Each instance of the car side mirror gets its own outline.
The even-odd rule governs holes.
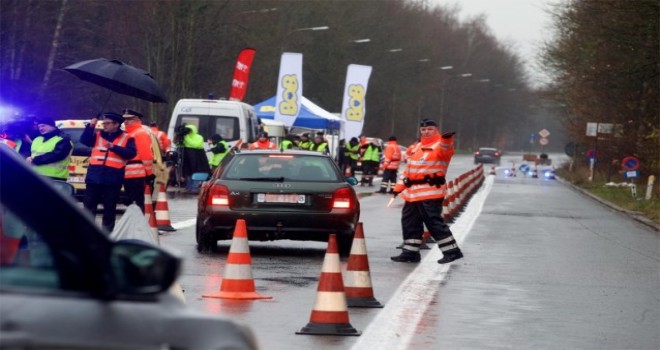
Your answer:
[[[179,274],[181,266],[181,260],[177,257],[159,248],[140,240],[123,240],[115,243],[112,249],[111,256],[112,269],[114,274],[118,289],[120,294],[136,295],[142,295],[157,294],[166,290],[174,283]]]
[[[68,196],[73,196],[74,194],[74,188],[72,184],[65,182],[67,181],[56,180],[52,180],[51,183],[57,190],[64,194]]]
[[[354,177],[347,177],[346,180],[346,182],[353,186],[357,185],[358,184],[358,180]]]

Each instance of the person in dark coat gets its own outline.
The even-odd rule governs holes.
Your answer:
[[[86,187],[83,206],[95,216],[98,204],[102,202],[104,207],[103,212],[102,226],[110,232],[114,229],[116,216],[116,206],[120,196],[122,186],[124,182],[125,168],[127,161],[135,157],[137,153],[135,142],[127,133],[119,128],[124,119],[121,115],[114,113],[103,113],[103,131],[95,131],[97,118],[92,118],[90,122],[85,128],[80,138],[81,143],[92,148],[92,153],[89,159],[89,165],[85,181]]]
[[[192,175],[195,173],[205,173],[209,174],[211,171],[208,158],[204,149],[205,140],[202,136],[198,134],[196,126],[191,124],[186,124],[182,142],[183,149],[182,170],[182,175],[186,182],[186,187],[190,190],[196,190],[193,188]]]

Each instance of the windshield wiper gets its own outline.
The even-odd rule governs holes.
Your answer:
[[[243,178],[239,178],[239,180],[244,181],[254,181],[273,182],[281,182],[285,180],[285,178],[283,177],[247,177]]]

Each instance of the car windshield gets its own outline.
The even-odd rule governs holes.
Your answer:
[[[262,181],[282,181],[286,180],[299,181],[307,181],[336,182],[341,181],[333,163],[329,158],[312,155],[272,154],[239,154],[227,166],[227,170],[223,172],[222,179],[227,180]]]

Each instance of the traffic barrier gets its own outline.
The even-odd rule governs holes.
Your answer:
[[[309,323],[295,334],[308,335],[331,335],[356,336],[361,334],[349,322],[346,297],[343,284],[339,256],[337,246],[336,234],[330,234],[328,240],[328,246],[324,259],[314,307],[311,314]]]
[[[144,205],[144,214],[151,229],[154,237],[157,242],[159,242],[159,234],[153,209],[151,193],[151,189],[149,185],[146,185],[144,194],[145,198]]]
[[[176,230],[171,224],[169,216],[169,211],[165,186],[166,185],[161,183],[159,187],[159,191],[157,197],[155,208],[155,212],[156,222],[158,230],[171,232]]]
[[[367,251],[362,222],[358,222],[355,232],[348,261],[345,282],[345,293],[348,307],[382,308],[383,306],[379,301],[375,299],[371,279]]]
[[[256,292],[254,280],[252,275],[251,264],[251,256],[249,250],[245,220],[238,218],[233,236],[221,285],[220,292],[213,294],[206,294],[202,297],[213,298],[243,300],[268,299],[273,299],[269,296],[263,296]]]

